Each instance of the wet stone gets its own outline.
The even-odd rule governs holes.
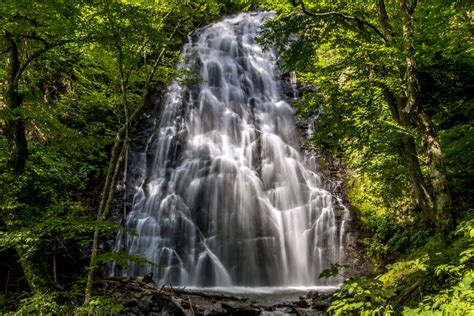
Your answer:
[[[261,309],[250,304],[242,303],[227,303],[227,302],[221,304],[224,309],[228,312],[233,314],[234,315],[260,315],[260,314],[262,310]]]

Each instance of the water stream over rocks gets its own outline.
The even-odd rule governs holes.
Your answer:
[[[112,276],[139,276],[153,271],[155,283],[199,287],[247,287],[334,286],[340,283],[339,279],[319,279],[319,273],[334,263],[343,263],[345,225],[348,215],[347,209],[325,189],[314,158],[303,156],[300,151],[298,131],[295,127],[292,108],[283,94],[276,57],[272,51],[264,51],[256,41],[259,29],[269,14],[244,13],[213,24],[193,32],[182,52],[183,62],[178,66],[192,70],[202,78],[194,83],[176,81],[169,88],[157,126],[148,141],[143,156],[139,182],[133,201],[132,209],[126,220],[126,228],[136,233],[121,232],[117,237],[115,249],[142,256],[158,264],[156,268],[133,262],[124,270],[114,264],[110,268]]]

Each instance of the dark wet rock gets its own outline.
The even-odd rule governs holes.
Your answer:
[[[372,274],[373,268],[365,253],[365,247],[362,241],[364,233],[360,226],[356,210],[351,205],[348,199],[348,194],[349,188],[346,181],[349,177],[347,170],[343,162],[339,157],[335,157],[328,149],[323,146],[315,149],[310,142],[310,129],[315,133],[318,133],[316,126],[321,111],[317,109],[312,114],[307,117],[295,116],[295,123],[299,133],[302,152],[309,164],[314,164],[314,169],[318,171],[322,176],[322,180],[325,187],[334,195],[333,203],[336,205],[334,209],[336,219],[339,224],[342,220],[346,220],[344,241],[345,245],[345,262],[339,262],[339,264],[348,264],[350,267],[344,268],[343,275],[348,278],[367,276]],[[297,85],[298,89],[298,95],[302,95],[309,92],[314,92],[317,90],[310,85]],[[349,217],[345,219],[343,215],[346,208],[349,212]]]
[[[106,295],[119,294],[119,301],[125,308],[124,315],[133,315],[328,315],[326,311],[330,303],[332,292],[321,292],[311,291],[307,293],[299,291],[295,292],[248,294],[231,295],[226,293],[191,290],[154,285],[145,283],[139,278],[107,278],[101,280],[102,292]]]
[[[145,283],[154,283],[153,277],[153,273],[151,272],[146,274],[145,274],[142,279],[141,281]]]
[[[260,315],[262,309],[257,307],[252,304],[244,303],[225,302],[221,304],[224,309],[230,314],[235,315]]]
[[[314,148],[310,143],[311,132],[317,133],[316,125],[321,112],[318,108],[315,111],[306,117],[295,116],[295,124],[299,132],[301,148],[304,156],[309,164],[313,164],[315,169],[322,175],[322,180],[325,187],[334,195],[335,213],[336,219],[339,223],[343,220],[346,220],[346,233],[344,237],[346,251],[344,263],[350,263],[348,268],[344,268],[344,277],[357,277],[371,275],[372,267],[365,253],[364,245],[361,243],[363,233],[360,227],[356,212],[350,204],[347,197],[348,188],[346,181],[348,177],[347,170],[341,158],[335,157],[326,147]],[[290,81],[290,74],[283,74],[282,79],[285,89],[296,89],[295,93],[299,96],[309,93],[313,93],[317,90],[313,85],[296,83],[296,85]],[[344,218],[345,209],[349,210],[349,218]]]
[[[329,306],[330,306],[332,298],[332,292],[331,294],[327,293],[320,293],[315,291],[311,291],[307,294],[306,298],[309,303],[310,307],[314,310],[322,311],[326,311]]]

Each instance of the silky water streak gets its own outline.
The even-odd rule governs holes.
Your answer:
[[[127,269],[111,266],[112,275],[139,276],[153,271],[156,283],[202,287],[255,286],[297,286],[336,285],[339,279],[319,279],[319,273],[334,263],[341,263],[344,258],[343,236],[347,210],[324,188],[313,158],[306,159],[299,150],[299,137],[293,121],[293,111],[283,94],[275,54],[271,51],[264,51],[256,41],[260,27],[269,14],[245,13],[210,25],[191,34],[182,52],[183,63],[179,65],[200,74],[200,80],[186,85],[177,81],[169,87],[156,129],[148,141],[143,163],[143,179],[134,197],[132,209],[126,220],[126,228],[136,233],[121,232],[117,237],[115,249],[142,256],[156,263],[157,267],[131,262]]]

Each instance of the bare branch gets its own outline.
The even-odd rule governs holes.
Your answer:
[[[131,122],[135,116],[140,112],[142,107],[145,105],[147,96],[149,92],[151,82],[162,59],[169,45],[173,39],[182,23],[189,18],[185,18],[177,23],[169,37],[168,43],[164,44],[161,49],[157,54],[151,70],[148,75],[145,82],[144,95],[144,99],[140,106],[137,107],[131,114],[129,118]]]
[[[163,56],[165,52],[167,47],[171,42],[175,35],[181,25],[186,19],[183,20],[178,22],[177,24],[170,35],[167,45],[166,43],[156,58],[151,71],[150,72],[146,80],[146,83],[149,84],[154,76],[154,75]]]
[[[162,18],[160,24],[156,27],[159,28],[163,25],[164,25],[164,22],[177,6],[177,4],[175,4],[172,9],[165,14]],[[131,66],[128,72],[125,76],[125,85],[128,85],[128,82],[130,77],[133,70],[137,68]],[[140,55],[143,51],[145,56],[146,49],[146,45],[149,43],[149,39],[147,38],[146,38],[140,50],[139,49],[139,53]],[[144,62],[146,65],[146,60]]]
[[[341,12],[336,11],[320,12],[311,12],[307,10],[305,6],[303,1],[301,0],[298,3],[294,0],[292,0],[292,4],[296,7],[296,6],[300,5],[303,12],[304,13],[309,16],[316,17],[333,16],[337,16],[342,18],[346,20],[351,20],[356,22],[360,25],[364,25],[370,28],[371,29],[380,37],[385,41],[387,40],[383,34],[375,26],[368,22],[360,18],[348,15]]]
[[[125,78],[125,86],[127,86],[129,81],[130,76],[133,71],[134,70],[138,68],[138,65],[136,65],[134,66],[129,68],[129,69],[124,78]],[[140,49],[138,54],[142,55],[141,54],[142,52],[146,52],[145,51],[146,46],[149,42],[148,38],[147,40],[146,38],[141,48]],[[144,63],[146,64],[146,59]]]

